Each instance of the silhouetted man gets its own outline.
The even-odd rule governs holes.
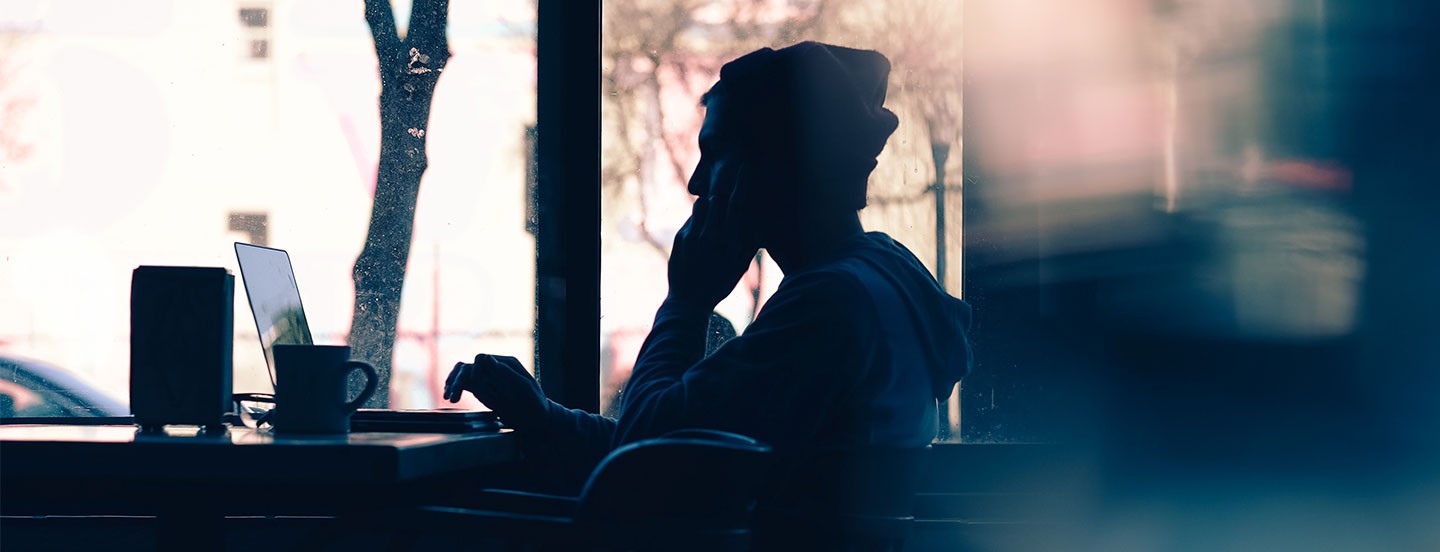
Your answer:
[[[669,263],[669,289],[623,393],[617,420],[569,409],[547,399],[516,359],[479,354],[472,364],[457,364],[446,383],[445,397],[454,403],[468,390],[525,437],[527,454],[567,457],[584,474],[615,446],[682,428],[712,428],[751,436],[772,445],[781,457],[813,450],[873,445],[923,447],[937,435],[937,403],[968,370],[970,352],[964,335],[970,320],[970,307],[942,291],[928,271],[907,249],[884,234],[864,232],[857,212],[865,206],[867,179],[898,119],[883,106],[890,64],[880,53],[807,42],[779,50],[761,49],[724,65],[719,82],[702,99],[707,111],[699,137],[701,159],[688,185],[696,198],[690,219],[677,233]],[[711,310],[732,291],[762,246],[786,274],[779,287],[744,333],[705,357],[707,326]]]

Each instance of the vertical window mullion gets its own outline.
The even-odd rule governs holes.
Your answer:
[[[600,0],[539,0],[537,34],[537,161],[536,354],[536,372],[546,395],[568,407],[599,411],[600,172]]]

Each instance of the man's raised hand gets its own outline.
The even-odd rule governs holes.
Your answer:
[[[732,291],[748,269],[759,248],[747,240],[739,218],[731,212],[730,197],[703,197],[696,198],[690,218],[677,233],[669,262],[669,299],[709,312]]]

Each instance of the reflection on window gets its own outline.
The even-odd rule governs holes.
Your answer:
[[[267,59],[269,56],[269,41],[264,39],[256,39],[250,41],[249,57],[253,59]]]
[[[271,11],[268,7],[251,6],[238,9],[242,33],[245,38],[241,42],[245,49],[244,55],[248,59],[254,61],[266,60],[270,58],[271,34],[270,15]]]
[[[61,410],[55,405],[45,400],[40,394],[17,383],[0,380],[0,418],[13,417],[44,416],[57,416],[62,414]]]
[[[268,214],[264,213],[242,212],[231,212],[229,216],[229,231],[240,233],[245,237],[244,242],[256,245],[267,246],[269,241],[268,226]]]
[[[240,8],[239,13],[241,22],[247,27],[263,28],[269,26],[269,10],[265,8]]]

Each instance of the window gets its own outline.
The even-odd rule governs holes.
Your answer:
[[[267,59],[269,56],[269,41],[264,39],[256,39],[248,41],[250,45],[249,56],[252,59]]]
[[[271,54],[270,50],[271,42],[270,8],[252,6],[239,8],[239,19],[243,36],[241,41],[245,49],[244,58],[254,61],[269,59]]]
[[[946,408],[949,438],[970,442],[1057,440],[1086,420],[1093,383],[1117,365],[1115,339],[1301,340],[1352,339],[1361,326],[1362,274],[1379,274],[1401,282],[1431,266],[1394,251],[1372,258],[1371,234],[1410,219],[1354,199],[1355,156],[1341,136],[1376,136],[1352,120],[1371,111],[1341,77],[1370,78],[1326,33],[1372,16],[1320,2],[1096,2],[900,0],[724,0],[672,3],[605,1],[600,68],[600,200],[598,372],[582,361],[555,373],[581,374],[598,384],[603,407],[622,386],[661,297],[670,238],[689,212],[683,183],[696,161],[697,100],[725,61],[756,48],[812,39],[880,50],[893,61],[889,105],[903,119],[873,177],[864,222],[905,242],[950,290],[976,306],[976,369]],[[126,396],[126,279],[137,264],[232,265],[227,241],[239,236],[291,250],[318,341],[341,343],[349,333],[353,302],[351,269],[365,237],[379,159],[378,78],[370,34],[359,15],[320,3],[183,2],[108,12],[17,10],[0,16],[0,160],[0,355],[44,359],[114,397]],[[536,11],[531,1],[452,4],[448,34],[453,55],[437,88],[429,126],[404,130],[427,141],[429,164],[419,199],[399,322],[390,405],[431,407],[448,365],[480,351],[509,354],[535,366],[537,295],[564,296],[535,266],[543,219],[589,208],[578,193],[542,197],[546,172],[531,159],[557,136],[584,141],[592,129],[561,112],[554,133],[537,129]],[[783,276],[764,255],[720,311],[743,331]],[[264,391],[268,382],[248,321],[236,324],[236,391]],[[569,268],[584,274],[591,251],[576,245]],[[1368,284],[1370,297],[1405,304],[1385,286]],[[275,68],[270,79],[246,79],[247,68]],[[1358,53],[1389,52],[1354,38]],[[408,21],[408,2],[396,2],[397,20]]]
[[[269,26],[269,10],[266,8],[255,8],[241,8],[239,11],[240,20],[245,27],[256,28],[264,28]]]
[[[961,253],[960,180],[961,2],[934,1],[874,2],[785,1],[763,3],[732,1],[666,5],[630,0],[605,1],[602,53],[603,89],[602,320],[602,404],[609,407],[616,392],[622,388],[666,290],[666,262],[674,234],[689,215],[691,197],[684,187],[698,159],[696,137],[704,113],[698,99],[717,79],[722,64],[759,47],[782,47],[805,39],[882,51],[893,63],[886,105],[902,119],[870,180],[868,207],[861,212],[866,229],[884,231],[909,247],[954,295],[960,295]],[[743,332],[784,276],[763,251],[737,290],[716,309]],[[947,406],[946,426],[958,428],[958,410]]]
[[[374,47],[359,0],[339,2],[204,2],[134,3],[134,9],[87,12],[73,3],[54,3],[48,11],[0,10],[0,68],[0,107],[0,137],[24,137],[25,156],[0,149],[5,169],[0,181],[0,359],[38,360],[122,404],[128,393],[129,271],[141,264],[223,266],[238,276],[231,241],[244,240],[289,250],[316,342],[343,344],[350,329],[354,296],[351,272],[366,237],[380,151],[379,80]],[[512,355],[531,365],[534,321],[534,238],[526,232],[525,129],[535,122],[534,6],[525,0],[451,4],[449,16],[450,59],[438,84],[425,137],[429,160],[418,202],[399,319],[389,404],[394,407],[434,407],[449,367],[481,350]],[[234,391],[267,392],[270,386],[244,291],[237,281],[235,298]],[[266,79],[254,79],[252,57],[276,67]],[[397,3],[396,20],[409,21],[408,3]]]
[[[245,242],[263,246],[268,245],[268,214],[261,213],[230,212],[229,217],[229,230],[243,235]]]

